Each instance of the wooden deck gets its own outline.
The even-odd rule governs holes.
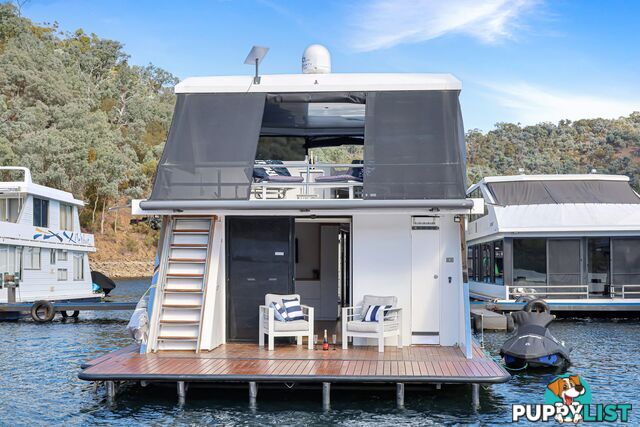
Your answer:
[[[155,354],[138,354],[137,346],[126,347],[88,362],[79,375],[80,379],[91,381],[155,381],[218,382],[338,382],[445,383],[497,383],[506,381],[511,377],[500,365],[488,357],[478,348],[474,346],[473,359],[466,359],[458,348],[435,346],[413,346],[400,349],[386,347],[384,353],[377,353],[377,347],[351,347],[347,350],[311,350],[293,345],[276,346],[275,351],[269,351],[254,344],[229,343],[208,352],[195,353],[183,351],[162,352]]]

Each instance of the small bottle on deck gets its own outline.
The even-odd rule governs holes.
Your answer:
[[[324,333],[323,345],[322,347],[323,351],[325,351],[329,350],[329,345],[327,335],[327,331],[325,328]]]

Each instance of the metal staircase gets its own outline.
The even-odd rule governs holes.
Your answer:
[[[152,330],[150,335],[151,351],[166,350],[185,350],[198,351],[200,345],[203,310],[207,288],[208,270],[215,220],[211,217],[173,217],[168,221],[162,252],[156,300],[159,310],[154,307]]]

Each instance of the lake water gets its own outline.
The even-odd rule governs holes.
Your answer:
[[[295,391],[279,392],[260,390],[257,409],[249,410],[246,390],[230,391],[190,390],[184,407],[177,404],[175,388],[129,387],[120,394],[113,405],[108,405],[103,387],[95,392],[92,385],[77,378],[80,364],[105,352],[127,345],[131,342],[125,329],[129,312],[86,312],[76,320],[63,321],[58,317],[50,324],[36,324],[29,319],[0,323],[0,425],[175,425],[221,424],[226,425],[311,425],[334,424],[363,425],[439,425],[443,424],[476,425],[510,424],[512,403],[541,403],[546,385],[554,376],[550,374],[516,373],[508,383],[481,388],[481,408],[475,412],[470,406],[471,395],[469,386],[444,386],[442,390],[407,390],[404,410],[395,409],[395,390],[365,391],[332,391],[332,410],[322,412],[320,391]],[[640,322],[636,320],[571,320],[555,321],[551,328],[556,337],[574,346],[572,356],[574,363],[569,372],[581,375],[590,385],[595,403],[633,403],[630,425],[640,425],[640,367],[639,352]],[[111,299],[125,301],[137,299],[147,288],[149,280],[121,280]],[[505,333],[485,333],[486,350],[495,355],[506,338]]]

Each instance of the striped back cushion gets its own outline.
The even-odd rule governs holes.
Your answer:
[[[289,321],[300,320],[304,320],[304,315],[302,309],[300,305],[300,301],[296,298],[292,299],[283,299],[283,304],[286,310],[288,316],[287,319]]]
[[[288,315],[286,309],[276,302],[275,301],[271,303],[271,306],[274,310],[274,315],[276,320],[283,322],[287,320],[288,320]]]
[[[393,307],[390,305],[370,305],[364,315],[362,321],[365,322],[377,322],[380,318],[380,317],[385,315],[387,310],[391,309]]]

